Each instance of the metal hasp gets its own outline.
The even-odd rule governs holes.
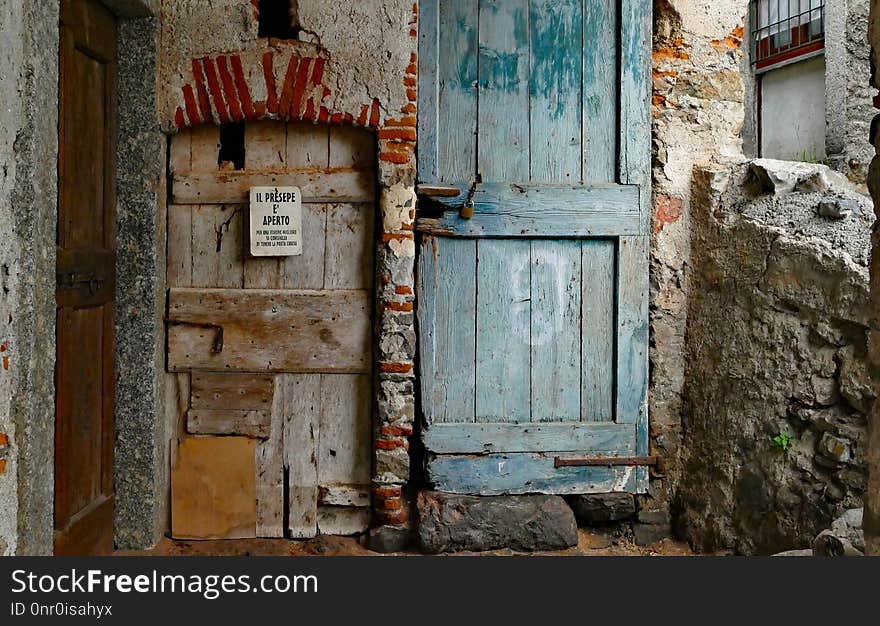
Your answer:
[[[602,466],[655,466],[659,464],[659,458],[655,456],[645,456],[641,457],[594,457],[568,458],[554,457],[554,468],[569,467]]]

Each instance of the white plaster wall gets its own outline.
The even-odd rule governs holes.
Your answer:
[[[826,156],[825,97],[825,60],[823,55],[768,72],[761,77],[761,156],[767,158],[804,161],[824,160]]]

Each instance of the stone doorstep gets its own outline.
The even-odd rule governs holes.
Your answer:
[[[418,497],[417,506],[419,521],[417,531],[418,545],[423,552],[432,553],[467,551],[474,552],[505,549],[528,552],[566,549],[577,544],[577,524],[587,527],[631,523],[633,538],[638,546],[650,546],[672,536],[669,509],[637,511],[634,495],[623,493],[596,494],[561,497],[548,495],[496,496],[471,496],[428,491],[421,491]],[[390,534],[387,529],[378,529],[375,540],[371,537],[370,542],[380,552],[393,546],[397,552],[405,544],[405,534]]]
[[[434,554],[446,552],[472,551],[476,552],[507,548],[524,552],[565,549],[578,545],[578,532],[574,513],[561,496],[539,495],[504,496],[470,496],[428,491],[423,491],[418,494],[417,507],[419,520],[418,531],[419,544],[422,551]]]

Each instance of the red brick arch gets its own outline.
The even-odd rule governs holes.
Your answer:
[[[308,56],[298,53],[293,46],[268,45],[262,50],[219,54],[192,59],[188,67],[182,72],[183,83],[179,90],[173,120],[179,130],[205,123],[217,124],[265,119],[351,125],[379,131],[380,157],[383,161],[398,164],[409,163],[414,153],[416,136],[417,60],[414,53],[402,79],[407,91],[408,102],[397,117],[386,117],[378,100],[361,104],[353,112],[329,109],[333,94],[325,78],[327,59],[319,55]]]

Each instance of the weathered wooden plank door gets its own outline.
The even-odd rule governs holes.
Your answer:
[[[115,159],[116,25],[112,14],[96,0],[64,0],[61,4],[58,242],[57,259],[57,333],[55,475],[55,552],[62,555],[104,554],[113,551],[113,472],[115,371],[114,348],[115,234]]]
[[[375,244],[375,136],[358,128],[262,121],[250,122],[240,129],[242,164],[221,163],[218,147],[225,139],[218,126],[201,126],[174,135],[170,147],[171,201],[168,217],[168,368],[182,377],[184,421],[172,464],[172,534],[177,538],[312,537],[318,534],[357,534],[367,529],[370,517],[373,279]],[[254,257],[249,254],[248,204],[250,186],[297,185],[303,193],[303,254],[289,257]],[[248,467],[230,468],[249,460]]]
[[[438,490],[473,494],[639,492],[647,488],[646,466],[555,467],[555,458],[594,456],[630,457],[647,454],[648,245],[650,0],[424,0],[420,6],[420,115],[419,180],[426,187],[456,187],[452,197],[422,197],[418,227],[421,234],[418,287],[422,399],[428,479]],[[473,219],[463,219],[457,210],[470,200],[474,206]]]

